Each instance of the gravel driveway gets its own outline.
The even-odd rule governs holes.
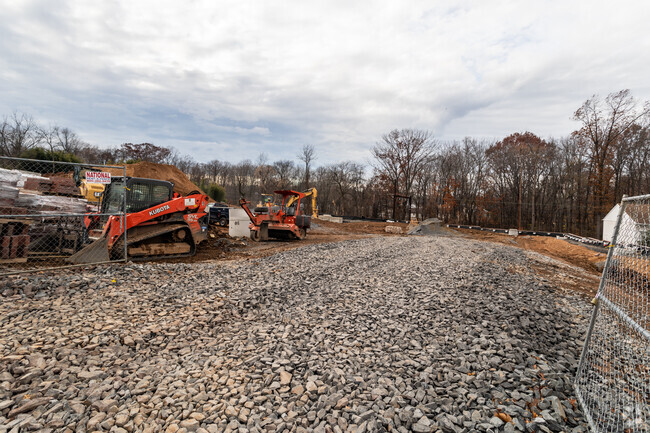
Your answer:
[[[573,399],[572,380],[591,308],[582,296],[559,293],[528,270],[532,261],[517,249],[459,238],[413,237],[379,237],[331,244],[312,245],[257,260],[195,264],[133,264],[81,272],[67,271],[55,277],[23,276],[0,284],[0,431],[46,431],[283,432],[354,432],[587,431]]]

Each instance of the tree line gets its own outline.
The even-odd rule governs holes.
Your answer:
[[[412,129],[395,129],[383,135],[371,149],[372,160],[370,168],[352,160],[317,166],[318,150],[308,143],[297,150],[295,158],[270,161],[265,154],[235,163],[215,159],[208,162],[198,162],[174,149],[147,143],[124,143],[120,146],[103,148],[86,143],[68,128],[38,126],[31,117],[17,113],[5,117],[0,125],[0,155],[95,163],[127,163],[145,161],[174,165],[217,199],[235,204],[243,196],[255,203],[272,190],[317,188],[319,212],[360,217],[402,220],[437,217],[448,223],[566,232],[595,236],[600,234],[602,218],[623,195],[650,194],[650,104],[637,102],[627,89],[602,97],[594,96],[583,103],[573,115],[580,128],[565,137],[544,139],[529,131],[513,133],[500,140],[488,140],[469,137],[458,141],[440,142],[429,131]]]

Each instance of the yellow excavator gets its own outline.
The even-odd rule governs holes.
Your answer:
[[[106,187],[103,184],[89,183],[84,179],[81,178],[79,187],[81,194],[88,202],[95,203],[100,203],[102,195]]]
[[[316,200],[317,198],[317,189],[313,187],[309,189],[302,192],[305,194],[304,198],[311,196],[312,208],[312,218],[318,218],[318,209]],[[297,196],[293,196],[286,202],[286,207],[289,208],[298,198]]]

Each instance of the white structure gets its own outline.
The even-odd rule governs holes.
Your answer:
[[[246,213],[243,209],[239,208],[229,208],[229,236],[234,237],[250,237],[250,232],[249,225],[251,221]]]
[[[318,219],[335,223],[343,223],[343,218],[341,217],[334,217],[328,214],[323,214],[318,217]]]
[[[626,211],[622,216],[621,227],[618,238],[617,244],[635,244],[640,242],[640,231],[639,226],[630,216]],[[620,204],[616,204],[603,219],[603,230],[602,239],[605,241],[611,242],[613,236],[620,207]]]

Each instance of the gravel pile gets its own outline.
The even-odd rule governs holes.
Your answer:
[[[0,285],[0,431],[221,432],[356,432],[587,431],[575,401],[571,384],[591,308],[583,298],[557,293],[528,270],[531,261],[518,249],[457,238],[383,237],[304,247],[259,260],[196,264],[138,264],[99,268],[81,273],[68,271],[46,278],[38,275],[15,277]]]

